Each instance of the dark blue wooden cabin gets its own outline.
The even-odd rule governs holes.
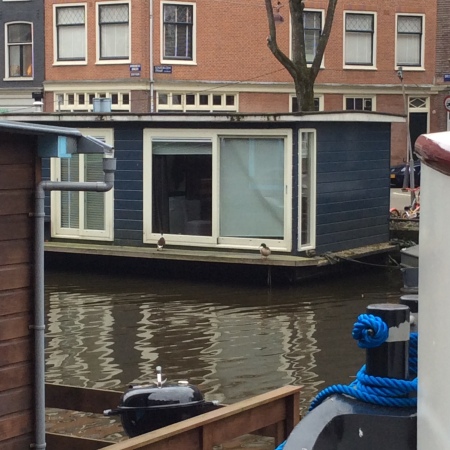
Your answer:
[[[47,213],[51,218],[50,247],[72,251],[84,243],[82,252],[89,253],[89,246],[99,252],[99,245],[112,254],[124,249],[141,257],[154,258],[190,259],[187,255],[206,250],[220,261],[220,255],[251,255],[259,259],[258,247],[264,242],[273,250],[270,260],[283,264],[298,265],[301,257],[389,244],[390,158],[391,122],[404,122],[402,117],[375,113],[340,112],[278,115],[224,115],[182,114],[178,115],[82,114],[35,115],[32,119],[50,123],[56,120],[114,145],[117,164],[114,193],[85,195],[69,193],[54,194],[47,204]],[[48,162],[46,175],[54,179],[92,181],[101,176],[100,160],[79,157]],[[167,242],[167,252],[157,252],[156,244],[162,232]]]

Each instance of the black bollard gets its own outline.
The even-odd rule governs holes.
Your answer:
[[[409,294],[400,296],[400,303],[409,307],[411,313],[410,322],[411,329],[411,333],[418,332],[418,325],[419,321],[418,310],[418,294]]]
[[[409,340],[410,336],[410,310],[408,306],[400,304],[375,304],[367,306],[367,313],[381,318],[387,325],[389,329],[388,339],[378,347],[372,348],[366,350],[366,371],[367,375],[400,379],[407,380],[409,376],[408,365]]]

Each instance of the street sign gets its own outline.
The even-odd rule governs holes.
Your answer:
[[[450,112],[450,95],[447,95],[444,100],[444,106],[447,111]]]
[[[446,82],[450,82],[450,74],[444,74],[443,77],[443,81]]]
[[[139,64],[130,64],[129,69],[130,67],[130,77],[140,77],[141,75],[141,65]]]
[[[172,66],[166,65],[164,66],[154,66],[154,73],[166,73],[171,74],[172,72]]]

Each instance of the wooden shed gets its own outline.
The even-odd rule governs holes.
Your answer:
[[[33,210],[33,196],[34,188],[39,178],[36,161],[36,137],[26,136],[0,131],[0,356],[0,446],[6,450],[29,448],[33,440],[34,413],[33,406],[33,375],[34,369],[33,346],[33,334],[28,327],[32,324],[34,291],[33,284],[33,236],[34,222],[30,214]]]
[[[106,145],[83,136],[78,130],[60,127],[0,121],[0,447],[4,450],[20,450],[33,447],[44,448],[45,442],[44,369],[44,324],[43,297],[43,236],[37,235],[36,230],[43,229],[43,201],[41,215],[36,207],[39,189],[48,188],[41,181],[41,156],[68,157],[80,151],[106,152]]]

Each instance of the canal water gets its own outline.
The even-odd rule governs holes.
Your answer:
[[[46,270],[46,382],[93,388],[122,390],[131,384],[149,383],[155,380],[155,367],[162,366],[164,377],[171,381],[186,379],[199,387],[207,399],[231,403],[289,384],[302,386],[301,407],[303,413],[320,389],[336,383],[350,384],[365,359],[365,354],[351,337],[352,326],[369,304],[400,301],[402,281],[399,270],[376,270],[352,272],[343,276],[306,282],[299,285],[274,285],[270,288],[263,283],[234,282],[230,279],[209,282],[204,279],[162,278],[130,272],[109,274],[98,271],[63,270],[52,268]]]

